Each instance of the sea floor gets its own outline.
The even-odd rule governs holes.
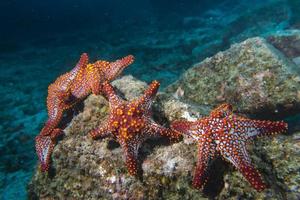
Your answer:
[[[132,53],[137,59],[132,66],[125,70],[125,74],[131,74],[139,79],[148,82],[154,79],[159,80],[162,84],[162,88],[175,81],[183,71],[207,57],[227,48],[233,43],[255,36],[264,36],[270,33],[290,28],[291,9],[289,4],[274,0],[251,6],[245,3],[233,5],[222,4],[213,9],[192,17],[180,17],[176,16],[172,18],[156,19],[149,18],[147,25],[137,24],[132,21],[123,22],[113,27],[100,25],[91,29],[46,35],[20,42],[15,45],[1,46],[0,57],[0,113],[0,142],[0,199],[26,199],[26,186],[31,177],[37,162],[34,147],[34,138],[39,132],[47,116],[45,102],[48,85],[55,80],[57,76],[69,70],[74,66],[82,52],[87,52],[92,60],[100,59],[113,60]]]

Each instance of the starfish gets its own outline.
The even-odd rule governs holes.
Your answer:
[[[148,138],[153,137],[165,136],[174,141],[179,139],[180,135],[176,132],[171,131],[171,129],[166,128],[158,124],[151,119],[151,114],[150,109],[154,98],[158,90],[160,83],[154,80],[149,86],[141,97],[130,102],[124,100],[117,96],[113,88],[109,83],[105,83],[103,87],[105,95],[109,101],[109,105],[110,113],[106,122],[105,122],[97,128],[93,130],[89,133],[93,139],[110,136],[118,142],[121,146],[125,155],[127,169],[130,175],[137,176],[138,174],[138,150],[142,143]]]
[[[107,81],[111,81],[117,77],[122,72],[124,68],[131,64],[135,60],[132,55],[127,56],[114,62],[110,62],[101,60],[91,64],[88,63],[88,55],[83,52],[76,66],[71,71],[64,74],[57,78],[55,82],[48,87],[47,105],[48,113],[48,119],[40,133],[36,138],[36,149],[41,165],[41,171],[48,171],[51,154],[56,143],[56,138],[62,134],[62,130],[58,127],[63,117],[64,111],[71,109],[74,105],[82,100],[92,93],[97,95],[101,93],[102,84]]]
[[[209,116],[199,119],[195,122],[191,122],[183,120],[174,121],[171,125],[171,128],[189,136],[198,142],[198,158],[193,180],[193,186],[198,189],[202,189],[205,185],[209,177],[208,169],[211,163],[216,156],[221,155],[226,160],[235,166],[255,189],[258,191],[262,191],[267,187],[257,169],[253,165],[249,156],[246,150],[247,143],[260,136],[269,136],[286,131],[287,129],[287,124],[282,121],[278,121],[272,122],[273,121],[253,120],[238,116],[232,112],[232,107],[228,104],[222,104],[211,112]]]

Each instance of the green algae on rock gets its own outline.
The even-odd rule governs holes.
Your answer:
[[[143,171],[143,181],[128,175],[121,149],[118,145],[109,139],[93,140],[87,136],[88,132],[104,120],[107,116],[108,110],[107,101],[101,96],[92,95],[85,100],[83,111],[76,116],[65,130],[65,135],[55,148],[52,158],[54,170],[49,174],[41,173],[37,170],[28,187],[29,199],[37,198],[42,199],[149,199],[208,199],[207,195],[219,199],[235,199],[240,196],[246,199],[269,198],[285,199],[284,197],[294,198],[300,196],[300,190],[297,184],[299,180],[299,145],[293,137],[297,136],[283,136],[256,142],[256,146],[253,151],[249,151],[253,161],[263,175],[270,188],[260,193],[251,188],[247,181],[242,178],[237,170],[230,168],[222,161],[217,161],[214,168],[213,183],[203,192],[193,189],[191,185],[193,172],[196,161],[196,154],[197,146],[191,139],[184,137],[183,141],[173,144],[167,144],[160,138],[147,141],[143,144],[139,153]],[[161,123],[167,125],[169,121],[181,118],[192,120],[207,113],[197,106],[189,105],[164,93],[159,93],[153,109],[161,114],[153,116]],[[124,96],[130,100],[139,96],[147,85],[143,82],[137,80],[130,76],[126,76],[113,82],[118,91],[124,92]],[[231,173],[223,179],[224,173]],[[276,193],[280,188],[280,195]]]
[[[218,53],[214,56],[205,60],[186,71],[183,75],[180,80],[167,88],[167,92],[175,92],[179,86],[184,92],[184,99],[200,104],[215,106],[222,102],[230,103],[242,113],[253,114],[261,114],[264,116],[276,116],[280,117],[296,113],[300,111],[300,68],[264,39],[258,37],[248,39],[243,42],[233,45],[228,50]]]

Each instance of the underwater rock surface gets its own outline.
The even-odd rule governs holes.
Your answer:
[[[234,44],[228,50],[218,53],[212,57],[208,58],[191,68],[187,70],[177,82],[167,88],[167,92],[174,92],[180,87],[184,92],[184,99],[189,100],[195,103],[207,105],[216,105],[222,102],[230,103],[242,113],[259,114],[264,117],[281,117],[289,115],[299,112],[300,108],[300,68],[281,52],[262,38],[257,37],[248,39],[240,43]]]
[[[128,175],[121,149],[116,143],[112,142],[109,138],[93,140],[86,134],[104,120],[107,116],[108,110],[108,102],[101,96],[90,95],[85,101],[83,111],[75,117],[65,131],[65,135],[55,148],[52,158],[52,165],[53,169],[49,174],[40,172],[38,168],[28,187],[29,199],[52,199],[159,199],[205,199],[214,196],[218,199],[234,199],[238,198],[249,199],[266,198],[287,199],[296,199],[300,197],[300,189],[298,185],[300,178],[299,170],[300,152],[299,133],[292,136],[284,135],[278,136],[273,139],[264,139],[256,142],[254,148],[249,151],[254,163],[263,175],[270,188],[260,193],[251,188],[248,182],[242,178],[240,173],[222,161],[217,160],[214,168],[216,173],[212,175],[212,183],[202,192],[191,188],[192,175],[196,162],[197,145],[188,138],[184,138],[180,143],[168,144],[164,140],[159,138],[146,141],[139,151],[143,172],[143,181]],[[194,106],[182,102],[170,95],[160,92],[153,107],[154,119],[161,124],[168,125],[169,121],[180,118],[195,119],[208,112],[209,108]],[[124,97],[130,100],[142,94],[147,84],[130,76],[125,76],[112,83]]]
[[[267,39],[267,41],[271,43],[271,44],[282,52],[284,53],[284,55],[291,59],[299,66],[300,66],[300,30],[286,30],[284,31],[279,31],[274,34],[270,35]]]

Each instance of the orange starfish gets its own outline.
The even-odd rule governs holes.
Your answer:
[[[138,173],[138,149],[145,140],[151,137],[166,136],[175,140],[179,138],[180,134],[174,132],[158,124],[151,119],[151,114],[150,110],[152,102],[158,90],[160,84],[156,81],[153,81],[141,97],[133,101],[129,102],[126,101],[117,96],[113,88],[109,83],[105,83],[103,87],[105,95],[106,95],[109,101],[110,113],[107,121],[94,130],[90,132],[91,137],[94,138],[110,136],[119,142],[125,154],[126,162],[129,174],[136,176]]]
[[[91,93],[96,94],[100,94],[102,84],[106,81],[111,81],[117,77],[123,70],[126,67],[134,61],[134,57],[130,55],[114,62],[110,62],[99,60],[92,64],[88,64],[88,55],[84,52],[80,58],[79,62],[77,64],[71,71],[64,74],[57,78],[57,80],[49,86],[48,91],[47,103],[48,113],[48,119],[44,127],[36,138],[36,149],[41,165],[42,171],[47,171],[49,167],[50,156],[56,143],[56,138],[63,132],[58,127],[65,111],[73,107],[77,103],[85,98]]]
[[[176,121],[171,124],[172,128],[195,139],[198,143],[198,160],[194,175],[193,184],[194,187],[200,189],[205,185],[209,177],[209,166],[211,162],[217,155],[221,155],[224,159],[228,161],[236,167],[257,191],[261,191],[266,188],[266,184],[263,181],[259,173],[252,164],[249,156],[246,150],[246,144],[259,136],[268,136],[283,132],[287,130],[287,124],[281,121],[275,122],[269,121],[253,120],[235,115],[233,114],[231,105],[227,104],[223,104],[212,111],[209,116],[198,120],[194,122],[182,121]]]

